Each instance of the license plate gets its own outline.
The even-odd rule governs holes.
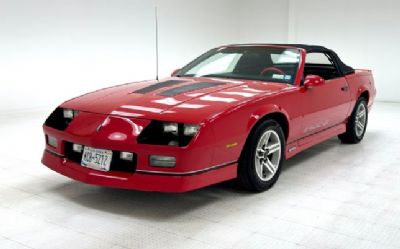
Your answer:
[[[107,171],[109,171],[112,157],[112,152],[113,151],[109,150],[98,149],[90,147],[84,147],[83,155],[82,156],[81,165],[90,168],[98,170]]]

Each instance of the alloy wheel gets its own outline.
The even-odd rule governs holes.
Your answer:
[[[281,142],[278,133],[273,130],[266,130],[260,138],[257,145],[256,149],[255,158],[255,166],[257,175],[261,181],[267,181],[273,178],[278,169],[280,161],[281,155]]]
[[[357,108],[356,112],[355,121],[355,132],[357,137],[361,137],[362,136],[364,132],[367,119],[367,115],[366,113],[367,111],[365,105],[361,103]]]

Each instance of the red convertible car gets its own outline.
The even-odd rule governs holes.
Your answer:
[[[370,70],[355,70],[342,62],[335,52],[324,47],[295,44],[244,44],[218,47],[207,52],[172,74],[171,78],[126,84],[99,90],[70,100],[57,107],[47,119],[43,127],[47,143],[41,162],[51,169],[70,178],[86,183],[111,187],[164,192],[185,192],[216,183],[236,178],[243,187],[252,191],[263,191],[269,189],[277,180],[285,160],[310,147],[334,136],[338,136],[343,143],[357,143],[362,140],[367,126],[368,114],[376,94],[373,77]]]

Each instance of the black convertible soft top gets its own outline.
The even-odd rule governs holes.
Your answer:
[[[234,46],[238,46],[245,45],[243,46],[259,45],[284,46],[288,46],[298,48],[305,49],[307,53],[310,53],[317,52],[329,54],[330,56],[334,61],[340,72],[344,75],[352,74],[355,70],[351,67],[345,64],[334,51],[323,46],[316,45],[298,44],[234,44]]]
[[[354,73],[354,69],[343,62],[341,60],[338,56],[334,51],[323,46],[314,45],[298,44],[271,44],[269,45],[288,46],[305,49],[307,53],[318,52],[322,53],[326,53],[330,55],[337,65],[337,66],[343,75],[346,75]]]

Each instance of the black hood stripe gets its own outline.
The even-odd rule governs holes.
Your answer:
[[[165,81],[154,84],[135,91],[132,93],[136,93],[143,94],[158,90],[159,89],[172,86],[178,84],[183,83],[188,81],[180,80],[167,80],[169,81]]]
[[[201,83],[196,83],[179,87],[167,90],[160,93],[159,94],[159,95],[167,97],[170,97],[178,95],[184,93],[196,90],[207,88],[215,87],[221,85],[225,85],[225,83],[205,82],[199,82]]]

